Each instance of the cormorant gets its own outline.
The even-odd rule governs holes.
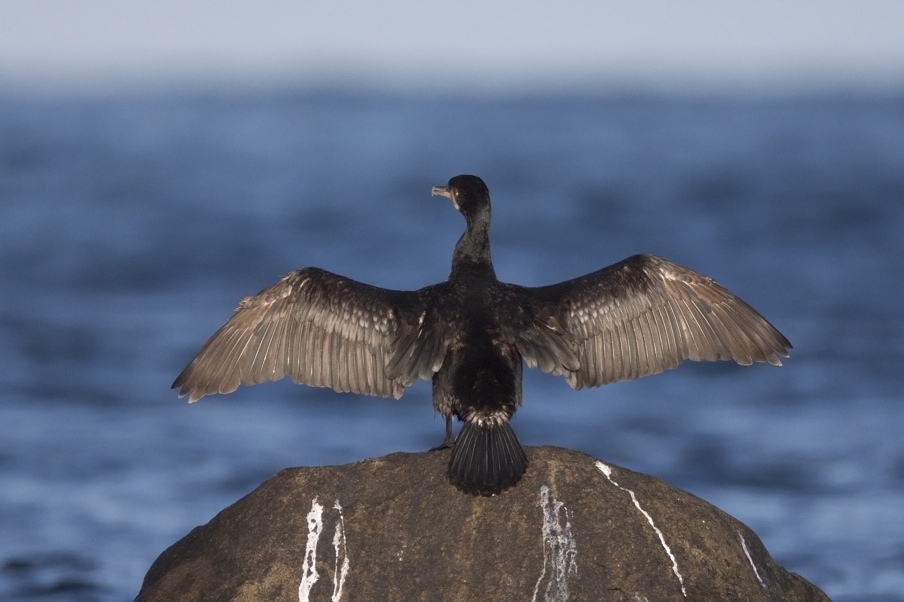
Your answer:
[[[433,408],[445,417],[444,447],[453,447],[447,474],[456,487],[472,493],[493,494],[519,481],[529,461],[508,421],[522,402],[522,364],[562,377],[575,389],[642,377],[673,368],[686,359],[697,361],[732,360],[744,366],[760,360],[779,366],[792,344],[753,308],[708,277],[653,255],[636,255],[595,272],[550,286],[525,287],[498,281],[492,265],[488,232],[491,211],[488,188],[478,176],[459,175],[432,189],[432,194],[447,197],[466,220],[466,229],[454,248],[449,279],[416,291],[396,291],[371,286],[314,267],[287,273],[278,283],[242,300],[232,316],[205,344],[172,385],[192,403],[209,394],[233,392],[237,387],[290,377],[295,382],[347,392],[397,398],[418,378],[432,381]],[[452,416],[464,423],[456,440],[452,433]]]

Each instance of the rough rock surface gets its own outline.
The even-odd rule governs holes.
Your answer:
[[[600,462],[583,454],[559,448],[529,448],[530,468],[521,483],[495,497],[473,497],[455,490],[444,477],[449,451],[392,455],[345,466],[285,469],[165,551],[154,563],[146,577],[137,601],[251,600],[572,600],[617,601],[829,600],[818,588],[775,563],[755,534],[743,524],[703,500],[652,477]]]

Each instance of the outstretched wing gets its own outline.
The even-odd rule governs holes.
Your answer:
[[[761,361],[781,366],[780,356],[787,356],[791,343],[754,309],[710,278],[656,256],[637,255],[591,274],[550,286],[520,289],[534,315],[547,317],[537,320],[542,325],[546,323],[545,336],[555,341],[561,350],[555,352],[555,363],[543,358],[552,352],[548,345],[542,353],[533,350],[530,341],[517,343],[527,363],[548,372],[565,376],[570,385],[576,389],[655,374],[674,367],[686,359],[697,361],[732,360],[743,365]],[[572,354],[578,358],[575,366],[563,344],[572,336]],[[564,331],[552,338],[557,329]]]
[[[288,375],[295,382],[318,387],[330,387],[337,391],[398,398],[416,377],[428,378],[441,364],[444,349],[428,348],[425,342],[434,343],[436,338],[419,336],[431,288],[414,291],[395,291],[371,286],[315,268],[306,268],[288,274],[275,284],[241,301],[231,318],[209,339],[172,385],[193,402],[208,394],[233,392],[238,386],[278,380]],[[387,366],[397,357],[408,358],[406,370],[396,369],[388,373]]]

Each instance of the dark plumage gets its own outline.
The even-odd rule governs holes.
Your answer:
[[[508,422],[522,401],[522,363],[562,377],[575,389],[654,374],[675,367],[686,358],[697,361],[731,360],[744,365],[762,361],[781,366],[779,356],[786,356],[792,344],[752,308],[710,278],[652,255],[637,255],[585,276],[549,286],[523,287],[498,281],[492,265],[489,246],[490,196],[482,179],[464,174],[452,178],[446,187],[433,187],[433,194],[448,197],[465,218],[467,229],[455,246],[449,280],[415,291],[394,291],[367,285],[312,267],[292,272],[270,287],[241,301],[233,315],[205,344],[172,385],[193,402],[210,393],[230,393],[240,386],[291,377],[295,382],[370,395],[399,397],[417,378],[433,380],[433,407],[446,418],[446,434],[442,447],[453,447],[448,470],[450,480],[463,490],[491,494],[516,483],[527,468],[528,458]],[[452,416],[465,422],[456,441],[452,434]]]

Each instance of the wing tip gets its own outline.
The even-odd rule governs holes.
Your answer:
[[[198,401],[206,395],[206,393],[194,388],[188,388],[184,386],[177,393],[179,399],[188,396],[188,403],[192,404]],[[175,389],[178,385],[175,385],[171,388]]]

